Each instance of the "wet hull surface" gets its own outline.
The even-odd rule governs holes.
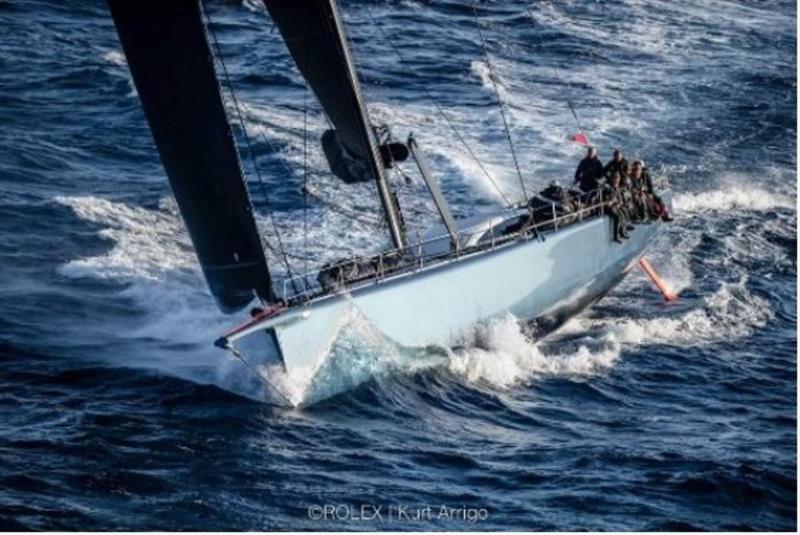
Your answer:
[[[377,338],[382,342],[371,349],[379,353],[384,342],[409,349],[433,346],[450,347],[461,344],[472,336],[476,327],[509,314],[532,327],[540,335],[552,330],[609,291],[628,273],[663,224],[659,222],[639,225],[621,245],[612,241],[610,218],[602,217],[568,226],[541,236],[499,247],[489,253],[467,256],[456,261],[387,279],[381,282],[352,288],[349,292],[317,300],[258,325],[233,342],[250,359],[266,363],[277,355],[290,377],[299,375],[306,378],[308,389],[313,389],[316,374],[324,373],[332,354],[340,353],[353,344],[352,328],[356,325],[362,332],[362,352]],[[304,395],[291,401],[306,403],[320,401],[318,395]],[[277,347],[265,355],[264,341],[277,341]],[[340,389],[352,388],[355,382],[344,382]],[[333,388],[326,388],[325,396],[339,393]]]

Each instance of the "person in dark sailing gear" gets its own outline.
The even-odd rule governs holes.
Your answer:
[[[607,179],[611,179],[611,178],[615,172],[620,172],[623,176],[627,176],[629,167],[627,162],[621,150],[615,149],[613,152],[612,160],[607,163],[604,169],[604,175]]]
[[[603,178],[604,169],[602,163],[597,156],[597,151],[595,147],[590,147],[587,152],[587,156],[580,162],[576,170],[574,180],[579,186],[582,192],[587,193],[596,190],[599,185],[599,179]]]
[[[649,180],[649,176],[645,176],[642,172],[642,162],[637,159],[631,167],[628,175],[630,180],[634,198],[638,218],[642,221],[648,220],[651,216],[651,209],[650,211],[652,183]],[[633,170],[636,166],[636,171]]]
[[[625,173],[621,173],[621,188],[623,197],[625,201],[625,207],[629,223],[632,222],[641,222],[647,219],[646,201],[639,181],[634,177]],[[628,230],[634,230],[629,226]]]
[[[635,184],[638,184],[642,191],[643,201],[648,208],[647,210],[651,218],[656,219],[660,219],[666,222],[674,221],[669,214],[666,206],[660,197],[655,193],[651,177],[641,160],[635,160],[631,167],[631,177]]]
[[[620,178],[620,185],[619,192],[626,222],[626,230],[629,231],[635,229],[631,223],[637,219],[636,200],[634,190],[632,186],[630,177],[618,170],[615,174],[619,174]]]
[[[624,200],[622,194],[621,177],[621,173],[617,172],[612,175],[610,183],[603,188],[604,192],[603,197],[608,200],[608,212],[612,220],[613,240],[618,243],[622,243],[622,240],[628,238],[627,230],[628,224],[626,217],[624,206]]]
[[[644,162],[641,160],[635,160],[631,167],[631,177],[645,192],[652,195],[654,194],[654,190],[651,177],[644,167]]]

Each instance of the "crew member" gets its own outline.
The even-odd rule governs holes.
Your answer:
[[[604,175],[608,180],[613,176],[614,172],[621,172],[625,177],[628,173],[628,163],[621,150],[615,149],[613,152],[612,160],[607,163],[604,169]]]
[[[666,222],[674,221],[669,214],[666,206],[658,195],[655,193],[651,177],[641,160],[635,160],[631,168],[631,177],[634,182],[639,184],[642,189],[643,199],[649,210],[649,215],[655,219],[661,219]]]
[[[585,193],[593,191],[597,189],[599,184],[598,180],[602,178],[604,170],[602,163],[597,156],[597,151],[595,147],[590,147],[587,152],[587,156],[580,162],[576,170],[574,180],[579,186],[580,190]]]
[[[634,229],[630,222],[637,220],[637,214],[636,199],[634,189],[632,186],[630,177],[620,171],[616,171],[614,174],[619,176],[619,194],[622,201],[622,208],[626,222],[625,228],[628,232]]]
[[[625,217],[624,206],[624,201],[621,194],[621,174],[617,172],[612,175],[610,184],[604,187],[604,198],[609,199],[608,204],[608,212],[612,220],[613,240],[618,243],[622,243],[622,240],[629,237],[626,232],[628,224]]]

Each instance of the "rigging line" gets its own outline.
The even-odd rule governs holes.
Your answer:
[[[410,186],[413,182],[411,178],[405,172],[402,168],[399,163],[395,163],[394,168],[396,175],[403,179],[401,182],[406,186]]]
[[[274,154],[279,155],[279,152],[276,146],[267,139],[263,132],[259,132],[260,135],[263,141]],[[275,158],[287,172],[286,173],[293,176],[294,172],[281,157]],[[266,17],[270,27],[270,35],[274,34],[277,27],[274,22],[270,17]],[[329,129],[334,130],[335,129],[324,109],[322,115],[325,119]],[[303,80],[305,89],[307,93],[309,89],[308,82],[300,72],[300,76]],[[305,106],[304,110],[304,114],[308,112],[308,106]],[[305,52],[308,53],[308,47]],[[304,98],[304,103],[307,95]],[[304,160],[306,156],[304,153]]]
[[[308,154],[308,97],[309,91],[308,82],[306,81],[305,86],[304,97],[303,120],[304,124],[303,139],[303,239],[304,243],[303,248],[306,259],[303,266],[303,282],[307,293],[308,287],[306,278],[308,271],[308,262],[307,258],[308,252]],[[308,40],[305,41],[305,58],[306,66],[308,63]]]
[[[270,390],[275,393],[286,403],[288,407],[294,407],[293,403],[257,369],[238,351],[232,345],[228,344],[226,348],[231,354],[245,365],[248,370],[252,373]]]
[[[576,111],[571,101],[572,100],[568,100],[568,105],[570,109],[578,127],[579,131],[583,134],[584,130],[579,119]]]
[[[489,73],[487,73],[495,93],[505,132],[509,145],[512,157],[517,173],[523,195],[523,202],[527,202],[528,197],[511,135],[504,108],[504,104],[501,98],[488,52],[487,45],[481,26],[479,17],[477,11],[477,0],[475,0],[472,5],[473,9],[473,13],[481,44],[482,49]]]
[[[206,28],[211,36],[216,54],[222,68],[223,72],[236,112],[240,128],[241,128],[249,154],[253,164],[265,202],[267,209],[278,243],[278,247],[284,264],[290,277],[294,274],[286,254],[280,230],[275,219],[273,211],[269,207],[269,198],[267,194],[265,183],[255,156],[250,138],[246,130],[240,107],[231,80],[217,37],[216,32],[212,25],[210,16],[205,12],[202,2],[200,2],[201,13],[206,20]]]
[[[567,103],[572,113],[572,115],[580,132],[585,134],[585,131],[580,121],[570,95],[567,95]],[[574,88],[572,81],[568,81],[565,83],[558,68],[549,63],[548,65],[555,75],[556,79],[561,83],[567,85],[569,93],[573,93]],[[527,12],[535,26],[537,23],[531,7]],[[540,34],[536,34],[540,45],[544,48],[544,42]]]
[[[455,126],[444,110],[433,97],[426,87],[422,86],[421,89],[423,93],[432,104],[439,115],[441,115],[458,140],[464,147],[469,155],[475,162],[508,207],[512,207],[514,205],[503,192],[457,128]],[[373,24],[378,30],[385,42],[388,43],[399,60],[399,64],[408,73],[410,70],[404,57],[394,42],[388,37],[383,28],[376,20],[373,16],[371,10],[365,4],[364,9]]]
[[[306,190],[307,195],[326,205],[330,209],[341,214],[364,224],[367,224],[381,229],[385,227],[385,222],[368,216],[349,209],[343,206],[334,203],[326,198],[320,193],[316,191],[311,187],[307,187]]]
[[[215,31],[212,26],[210,16],[206,14],[201,2],[201,9],[207,21],[206,27],[211,35],[214,46],[232,99],[234,104],[239,125],[245,140],[259,183],[260,188],[266,204],[268,213],[278,242],[280,253],[288,273],[292,275],[292,270],[285,253],[285,249],[282,242],[280,231],[275,220],[273,212],[269,207],[269,199],[264,181],[251,144],[250,138],[245,127],[243,118],[239,104],[230,77]]]
[[[287,253],[288,258],[303,262],[308,262],[318,260],[318,259],[309,254],[303,254]],[[274,254],[278,254],[276,250],[270,246],[267,247],[270,247],[270,251],[274,253]]]

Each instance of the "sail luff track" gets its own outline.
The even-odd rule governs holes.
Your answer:
[[[204,29],[199,0],[107,0],[111,13],[156,146],[211,292],[224,312],[233,312],[246,306],[256,295],[266,302],[276,300],[231,128],[227,118],[214,65],[214,60]]]

